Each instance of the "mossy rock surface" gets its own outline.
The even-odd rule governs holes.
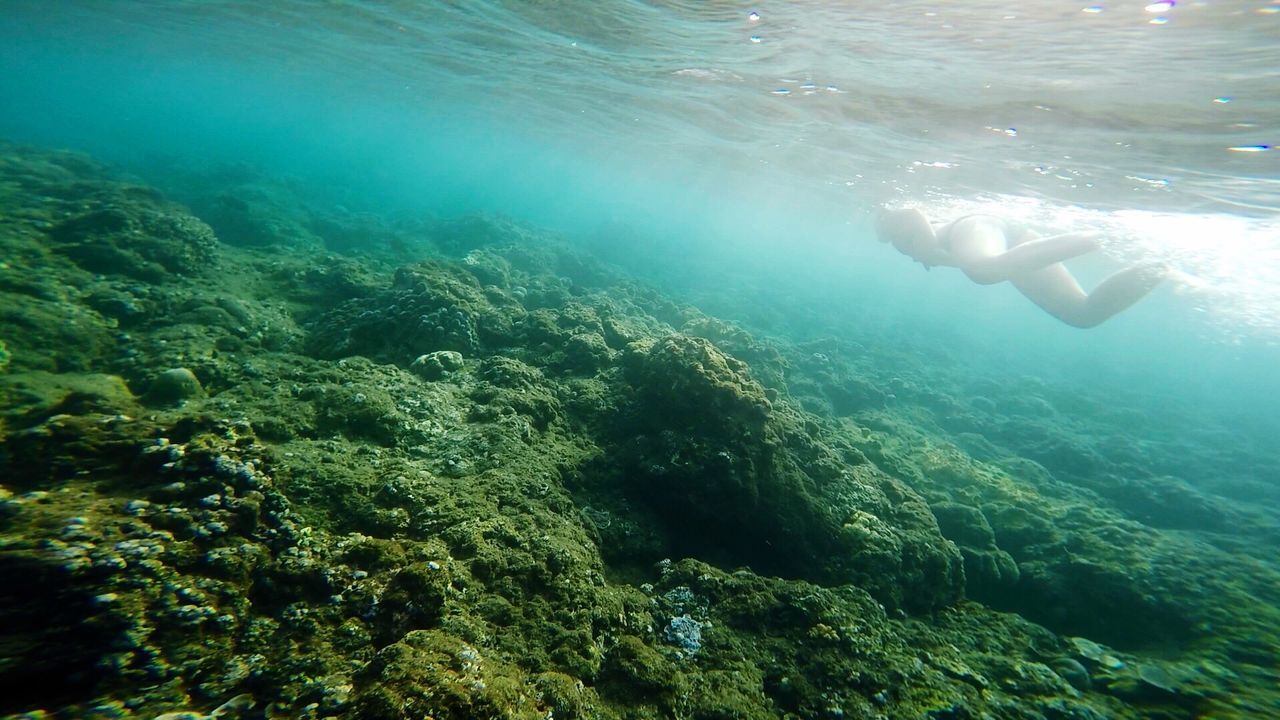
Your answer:
[[[924,718],[1241,718],[1273,715],[1279,601],[1267,511],[1230,498],[1269,493],[1264,482],[1196,484],[1130,429],[1150,422],[1150,435],[1172,447],[1195,417],[1138,417],[1028,378],[994,382],[956,375],[947,348],[880,342],[873,332],[778,296],[776,287],[751,288],[755,318],[719,319],[603,266],[566,241],[495,218],[400,221],[309,203],[299,188],[240,167],[167,178],[196,214],[82,156],[0,145],[0,335],[8,362],[0,376],[0,569],[0,624],[12,629],[0,667],[0,715],[72,717],[193,717]],[[1200,477],[1267,472],[1276,462],[1222,433],[1213,458],[1188,448],[1181,461]],[[153,379],[174,367],[190,370],[204,389],[171,403],[146,398]],[[452,353],[429,377],[412,363],[428,353]],[[719,287],[707,302],[731,309],[734,289]],[[1078,418],[1096,412],[1113,439]]]

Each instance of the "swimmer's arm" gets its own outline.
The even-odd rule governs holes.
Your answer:
[[[981,237],[961,238],[953,242],[952,255],[956,258],[958,266],[974,281],[983,284],[991,284],[1005,281],[1071,259],[1098,249],[1097,233],[1069,233],[1025,242],[993,255],[990,251],[993,243]]]

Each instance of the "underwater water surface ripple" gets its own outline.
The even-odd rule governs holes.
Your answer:
[[[752,158],[816,182],[894,185],[955,195],[1007,192],[1104,207],[1265,214],[1280,210],[1276,155],[1255,149],[1276,142],[1280,115],[1280,12],[1267,0],[1104,5],[1006,3],[668,2],[515,2],[331,3],[147,2],[82,4],[76,25],[99,19],[124,39],[137,32],[159,48],[168,43],[333,74],[373,91],[416,96],[426,103],[460,97],[481,110],[519,109],[527,120],[578,137],[588,133],[675,154],[706,152]]]

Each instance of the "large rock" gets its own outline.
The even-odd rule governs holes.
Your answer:
[[[928,611],[958,600],[963,590],[962,560],[955,546],[943,538],[925,501],[904,485],[881,472],[850,448],[834,449],[816,437],[817,429],[784,401],[770,402],[744,363],[724,353],[708,340],[678,334],[630,345],[622,362],[631,397],[616,425],[615,448],[596,471],[613,477],[645,511],[628,514],[641,528],[620,524],[615,562],[639,562],[647,554],[695,557],[727,567],[749,566],[757,572],[830,584],[857,583],[890,607],[914,611]]]

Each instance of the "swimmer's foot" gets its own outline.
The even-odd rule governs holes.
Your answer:
[[[1078,314],[1070,323],[1078,327],[1093,327],[1128,308],[1147,295],[1169,275],[1170,269],[1164,263],[1145,263],[1127,268],[1116,273],[1107,278],[1089,293]]]

